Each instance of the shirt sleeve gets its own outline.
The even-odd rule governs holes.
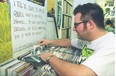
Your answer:
[[[85,44],[87,44],[87,41],[79,40],[81,39],[75,38],[77,39],[72,39],[71,42],[71,46],[81,49],[82,49]]]

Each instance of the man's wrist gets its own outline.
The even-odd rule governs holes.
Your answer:
[[[48,64],[50,60],[53,56],[54,58],[54,55],[50,55],[52,56],[48,56],[46,59],[46,61]]]

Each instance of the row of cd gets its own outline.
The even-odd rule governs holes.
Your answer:
[[[45,66],[41,66],[35,69],[33,65],[32,64],[17,60],[13,60],[3,65],[0,65],[0,76],[56,76],[53,74],[53,70],[52,72],[49,71],[48,73],[47,69],[46,71],[42,69],[46,69],[44,68]],[[45,65],[47,66],[49,65]]]
[[[19,60],[15,59],[11,60],[1,65],[0,66],[0,76],[57,76],[57,74],[52,68],[50,65],[46,64],[38,67],[34,66],[31,64],[24,61]],[[80,54],[79,50],[73,50],[70,48],[53,47],[50,47],[49,50],[44,50],[45,53],[45,51],[49,51],[53,52],[53,54],[61,59],[74,63],[79,63],[81,61]]]

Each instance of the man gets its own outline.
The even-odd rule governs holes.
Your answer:
[[[50,53],[51,52],[45,53],[40,55],[40,57],[50,65],[51,65],[56,72],[61,76],[114,76],[114,72],[115,56],[115,45],[113,44],[115,39],[115,35],[111,32],[107,33],[109,32],[105,31],[104,21],[104,17],[102,9],[96,4],[88,3],[86,4],[77,6],[73,12],[75,16],[74,21],[74,28],[73,30],[77,32],[78,38],[79,39],[67,40],[69,39],[59,40],[48,40],[44,39],[40,40],[40,45],[44,45],[51,44],[59,46],[74,46],[78,48],[83,50],[83,49],[86,45],[86,49],[93,50],[93,54],[86,59],[85,61],[80,64],[75,64],[61,60],[55,56]]]
[[[115,28],[113,28],[113,24],[111,20],[109,18],[106,22],[106,24],[105,28],[108,32],[112,32],[115,33]]]

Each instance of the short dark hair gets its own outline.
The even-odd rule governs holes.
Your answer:
[[[93,3],[86,3],[88,4],[79,5],[74,9],[73,14],[76,15],[77,13],[81,13],[82,17],[81,15],[81,20],[88,20],[92,19],[98,27],[103,28],[101,29],[105,29],[104,22],[104,16],[102,8],[97,4]]]

